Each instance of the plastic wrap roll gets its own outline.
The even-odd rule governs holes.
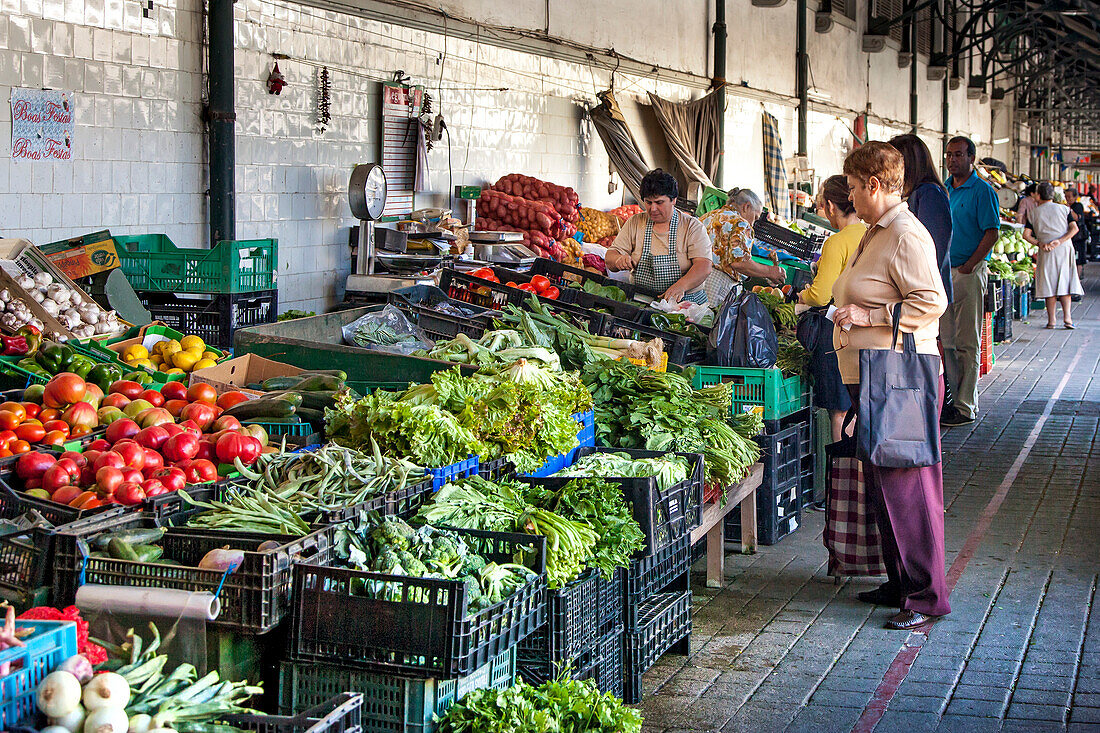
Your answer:
[[[121,613],[212,621],[220,614],[220,600],[208,591],[196,592],[171,589],[143,588],[87,584],[79,588],[76,595],[76,606],[83,612],[102,612]]]

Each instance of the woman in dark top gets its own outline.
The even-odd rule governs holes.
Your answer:
[[[905,163],[904,184],[904,194],[910,210],[929,232],[936,246],[937,261],[949,305],[953,299],[950,258],[950,245],[952,228],[949,201],[945,187],[937,172],[928,147],[917,135],[905,134],[893,138],[888,142],[902,154]]]

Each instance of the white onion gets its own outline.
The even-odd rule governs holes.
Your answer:
[[[137,714],[130,717],[128,729],[129,733],[148,733],[152,722],[152,717],[147,714]]]
[[[76,733],[82,730],[86,715],[86,712],[82,705],[77,705],[77,707],[67,715],[55,718],[49,718],[50,726],[59,727],[72,733]]]
[[[130,689],[126,679],[117,673],[108,672],[94,676],[84,689],[83,696],[84,707],[90,712],[106,707],[117,708],[125,708],[130,698]],[[122,733],[126,733],[124,728]]]
[[[81,695],[80,683],[74,675],[66,671],[55,671],[46,676],[38,687],[36,700],[38,709],[50,717],[60,717],[68,715],[80,705]]]
[[[89,713],[83,728],[84,733],[126,733],[129,725],[129,719],[123,707],[108,706],[99,708]],[[97,675],[97,678],[104,675]]]
[[[61,726],[49,726],[43,729],[38,733],[74,733],[68,729]]]
[[[50,285],[53,281],[52,276],[47,272],[39,272],[34,275],[33,280],[36,285],[43,288]]]

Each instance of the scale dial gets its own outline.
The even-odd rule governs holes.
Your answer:
[[[373,221],[381,217],[386,204],[387,192],[387,184],[386,177],[381,165],[374,163],[357,165],[353,170],[348,184],[348,198],[351,211],[355,217],[361,220]]]

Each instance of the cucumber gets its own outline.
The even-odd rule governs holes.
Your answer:
[[[116,559],[132,561],[140,561],[139,557],[131,545],[118,537],[113,537],[108,544],[108,552],[110,556]]]
[[[299,409],[308,408],[306,409],[321,410],[334,407],[336,398],[341,393],[338,391],[308,391],[302,393],[302,401]]]
[[[258,383],[252,382],[254,383],[247,383],[245,388],[257,391],[264,391],[262,383]]]
[[[106,550],[111,539],[118,538],[130,545],[152,544],[163,538],[166,531],[162,528],[137,528],[110,532],[100,535],[94,539],[94,544],[97,549]]]
[[[163,548],[156,545],[139,545],[132,548],[138,559],[142,562],[152,562],[159,559],[163,553]]]
[[[266,392],[270,392],[287,390],[293,388],[300,382],[304,380],[304,377],[295,375],[296,376],[279,376],[266,379],[259,388]]]
[[[343,381],[347,381],[347,373],[342,370],[308,370],[299,374],[300,377],[313,376],[331,376]]]
[[[318,410],[307,408],[298,408],[296,415],[302,420],[310,423],[316,426],[324,426],[324,414],[323,410]]]

